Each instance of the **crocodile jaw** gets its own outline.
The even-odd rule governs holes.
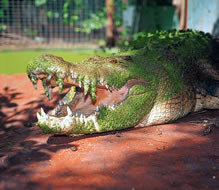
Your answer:
[[[90,91],[85,96],[84,90],[84,86],[80,86],[69,79],[64,81],[63,86],[70,86],[70,90],[69,90],[64,98],[60,101],[58,106],[50,112],[47,115],[41,107],[41,113],[37,113],[38,125],[45,133],[62,134],[67,134],[71,135],[80,133],[73,130],[73,129],[83,125],[83,129],[87,127],[90,133],[100,132],[100,128],[98,122],[98,116],[102,109],[109,109],[113,110],[117,108],[125,99],[129,90],[126,84],[121,89],[112,89],[106,88],[107,84],[103,82],[104,85],[97,85],[96,95],[95,93],[96,98],[95,101],[93,100]],[[51,89],[49,86],[54,83],[53,78],[55,77],[51,76],[46,88]],[[52,97],[51,96],[52,90],[47,93],[48,98]],[[45,76],[41,76],[41,79],[45,78]]]

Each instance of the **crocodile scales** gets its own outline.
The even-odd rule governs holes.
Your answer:
[[[219,54],[218,42],[209,34],[197,31],[175,31],[163,31],[152,34],[145,34],[140,36],[138,40],[133,41],[128,48],[115,55],[108,57],[95,56],[76,63],[71,63],[63,60],[62,58],[47,54],[37,57],[30,62],[27,67],[27,73],[35,88],[37,88],[37,81],[41,79],[46,95],[51,98],[53,88],[58,87],[60,92],[65,88],[69,88],[69,90],[57,107],[47,114],[41,108],[41,112],[37,114],[38,122],[38,126],[46,133],[73,135],[88,134],[118,130],[133,127],[140,127],[168,123],[185,116],[189,113],[203,109],[219,109],[219,67],[217,58]]]

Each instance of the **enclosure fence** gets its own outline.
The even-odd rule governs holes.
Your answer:
[[[38,48],[50,47],[57,48],[79,47],[84,44],[92,46],[92,44],[96,44],[98,40],[105,39],[105,24],[106,20],[105,13],[105,0],[0,0],[0,48],[26,48],[31,47]]]

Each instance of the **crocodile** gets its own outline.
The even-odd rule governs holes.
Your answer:
[[[46,114],[42,107],[40,113],[37,113],[38,120],[37,125],[41,128],[44,133],[63,134],[72,136],[97,133],[120,130],[133,127],[140,127],[163,124],[172,122],[187,115],[191,112],[198,111],[202,109],[219,109],[219,66],[215,58],[218,53],[218,42],[215,41],[210,34],[199,31],[190,30],[186,31],[173,30],[171,31],[162,31],[139,35],[138,39],[131,42],[128,48],[122,50],[118,53],[107,57],[96,56],[87,58],[80,62],[73,63],[63,60],[63,58],[48,54],[44,54],[31,60],[27,66],[27,73],[35,88],[37,88],[37,81],[41,80],[46,94],[50,100],[52,97],[52,89],[58,87],[60,93],[66,87],[68,91],[64,97],[53,110]]]

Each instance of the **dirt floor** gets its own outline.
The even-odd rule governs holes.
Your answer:
[[[96,135],[87,135],[79,137],[74,137],[46,135],[35,125],[36,119],[36,113],[43,106],[45,111],[52,109],[60,97],[56,92],[53,99],[50,102],[43,93],[42,86],[36,91],[32,86],[31,82],[27,78],[25,74],[16,74],[14,75],[0,75],[0,189],[7,190],[32,190],[30,189],[51,190],[56,189],[63,190],[74,189],[78,190],[83,189],[126,190],[139,190],[143,189],[156,190],[169,190],[173,189],[182,190],[190,190],[194,189],[203,190],[214,190],[219,189],[219,129],[217,125],[205,126],[207,121],[211,120],[216,121],[219,117],[219,111],[205,111],[191,114],[185,118],[171,124],[126,130],[114,133],[107,133]]]

